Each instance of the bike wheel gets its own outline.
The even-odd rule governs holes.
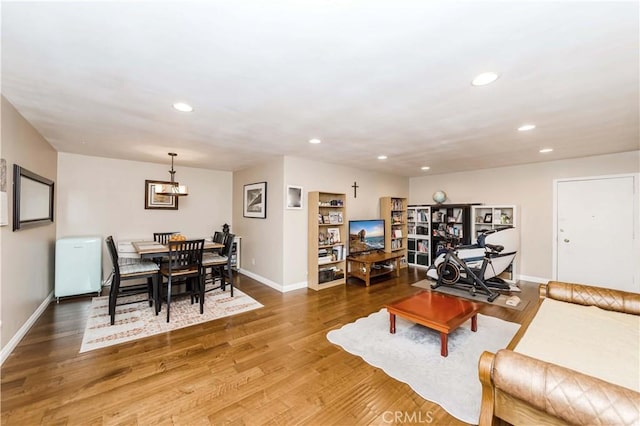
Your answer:
[[[452,285],[459,281],[460,276],[460,272],[457,266],[448,262],[446,263],[443,262],[437,266],[438,276],[442,278],[442,283],[448,285]]]

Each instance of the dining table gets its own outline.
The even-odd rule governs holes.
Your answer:
[[[133,241],[132,244],[137,254],[142,258],[157,258],[168,254],[169,250],[169,246],[166,244],[162,244],[156,241]],[[214,251],[224,248],[223,244],[204,239],[204,251]]]

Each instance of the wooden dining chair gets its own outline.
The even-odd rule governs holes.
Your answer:
[[[174,232],[155,232],[153,233],[154,241],[158,242],[162,244],[167,244],[169,241],[172,235],[179,233],[178,231]]]
[[[160,266],[160,274],[167,279],[167,291],[166,295],[167,303],[167,322],[170,322],[170,307],[172,292],[172,286],[175,280],[187,280],[187,290],[190,291],[193,303],[194,298],[199,292],[203,278],[203,273],[202,260],[204,244],[204,239],[197,240],[175,241],[168,241],[169,252],[167,257],[168,261]],[[157,303],[157,309],[160,309],[161,303]]]
[[[221,289],[225,291],[227,283],[230,287],[230,294],[233,298],[233,275],[231,265],[232,249],[235,236],[234,234],[229,233],[225,235],[224,246],[219,253],[204,253],[202,264],[206,276],[206,271],[210,269],[210,276],[214,286],[208,289],[205,288],[205,281],[203,278],[199,296],[200,307],[201,313],[203,313],[204,297],[204,293],[217,289]],[[216,279],[220,279],[220,285],[216,286]]]
[[[114,326],[115,320],[116,306],[119,306],[134,303],[138,303],[140,300],[125,302],[117,304],[117,299],[122,296],[144,293],[148,294],[149,307],[155,305],[156,316],[159,310],[156,302],[158,298],[158,289],[159,267],[155,262],[149,260],[133,258],[119,258],[119,256],[114,242],[112,236],[106,237],[106,243],[113,265],[112,278],[109,295],[109,306],[110,324]],[[121,282],[125,280],[140,279],[147,278],[147,284],[123,286],[121,286]]]
[[[215,231],[213,236],[212,239],[213,242],[222,244],[224,243],[225,233],[219,231]]]

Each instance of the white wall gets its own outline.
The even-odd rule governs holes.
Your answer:
[[[25,334],[24,327],[38,309],[43,307],[53,289],[54,271],[54,257],[56,224],[25,228],[12,233],[13,209],[9,206],[9,225],[0,227],[2,249],[0,289],[0,317],[2,326],[1,343],[3,350],[8,343],[14,345],[15,341],[10,340],[19,333]],[[1,157],[7,160],[7,188],[9,204],[13,198],[13,165],[17,164],[46,178],[56,181],[57,165],[57,153],[53,148],[17,111],[3,96],[1,102]],[[59,191],[59,182],[55,182],[55,191]],[[53,220],[58,221],[57,215]]]
[[[353,218],[363,219],[380,217],[379,206],[379,197],[391,195],[401,197],[409,196],[409,182],[407,178],[361,170],[294,157],[284,157],[264,164],[234,173],[234,216],[235,232],[242,236],[242,268],[243,272],[281,291],[286,291],[307,286],[307,220],[308,192],[313,191],[347,193],[346,220]],[[242,218],[242,198],[244,184],[267,181],[267,219]],[[299,210],[286,209],[286,185],[303,186],[303,209]],[[352,185],[355,180],[359,185],[357,198],[353,197]]]
[[[179,198],[178,210],[148,210],[144,208],[145,192],[145,179],[167,181],[171,178],[168,172],[170,165],[121,160],[64,153],[58,155],[58,202],[56,212],[57,238],[84,235],[97,235],[103,238],[113,234],[114,239],[142,238],[153,239],[153,232],[177,231],[190,238],[210,237],[215,230],[221,230],[224,223],[232,224],[232,173],[179,166],[174,166],[177,181],[189,186],[189,196]],[[107,277],[113,266],[103,243],[103,276]]]
[[[640,171],[640,150],[631,152],[530,164],[526,165],[420,177],[410,179],[410,203],[419,204],[432,204],[432,194],[437,190],[444,190],[448,196],[448,203],[516,204],[519,212],[518,222],[521,233],[521,246],[519,254],[518,275],[546,281],[552,277],[553,179],[628,173],[636,173]],[[596,253],[593,261],[597,261]]]
[[[281,158],[244,170],[233,172],[233,211],[234,227],[231,228],[231,232],[242,237],[241,248],[241,259],[242,271],[246,274],[273,287],[281,289],[283,278],[282,260],[283,252],[283,193],[280,189],[283,184],[283,159]],[[267,182],[266,215],[265,219],[243,217],[243,199],[244,185],[259,182]]]
[[[300,210],[285,210],[284,200],[281,206],[284,211],[283,242],[283,283],[285,287],[295,288],[307,285],[307,221],[308,193],[315,191],[346,193],[346,220],[380,218],[380,197],[387,196],[407,197],[409,192],[409,179],[388,174],[383,174],[294,157],[284,157],[284,181],[280,191],[284,195],[286,191],[286,185],[297,185],[303,187],[304,208]],[[354,199],[353,182],[358,183],[357,196]]]

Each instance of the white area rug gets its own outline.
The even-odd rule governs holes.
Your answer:
[[[162,311],[156,317],[153,309],[146,300],[116,307],[115,325],[110,325],[110,317],[108,313],[108,296],[93,297],[89,316],[86,326],[80,353],[134,340],[169,331],[229,316],[263,307],[260,303],[238,289],[234,289],[234,297],[230,296],[229,288],[224,292],[219,289],[205,294],[204,314],[200,314],[198,303],[192,305],[188,296],[177,297],[171,302],[170,322],[166,323],[166,302],[162,306]],[[129,300],[140,300],[146,295],[135,295],[119,299],[119,303]]]
[[[396,316],[396,334],[389,334],[389,315],[385,308],[377,312],[346,325],[339,329],[330,331],[327,335],[329,341],[340,346],[348,352],[361,357],[368,363],[383,370],[390,376],[409,385],[414,391],[427,400],[437,403],[453,416],[467,423],[478,424],[481,400],[481,385],[478,378],[478,361],[483,350],[494,352],[506,347],[521,325],[478,314],[478,331],[474,333],[470,329],[470,320],[449,335],[448,348],[448,357],[441,357],[440,352],[440,337],[439,333]]]

